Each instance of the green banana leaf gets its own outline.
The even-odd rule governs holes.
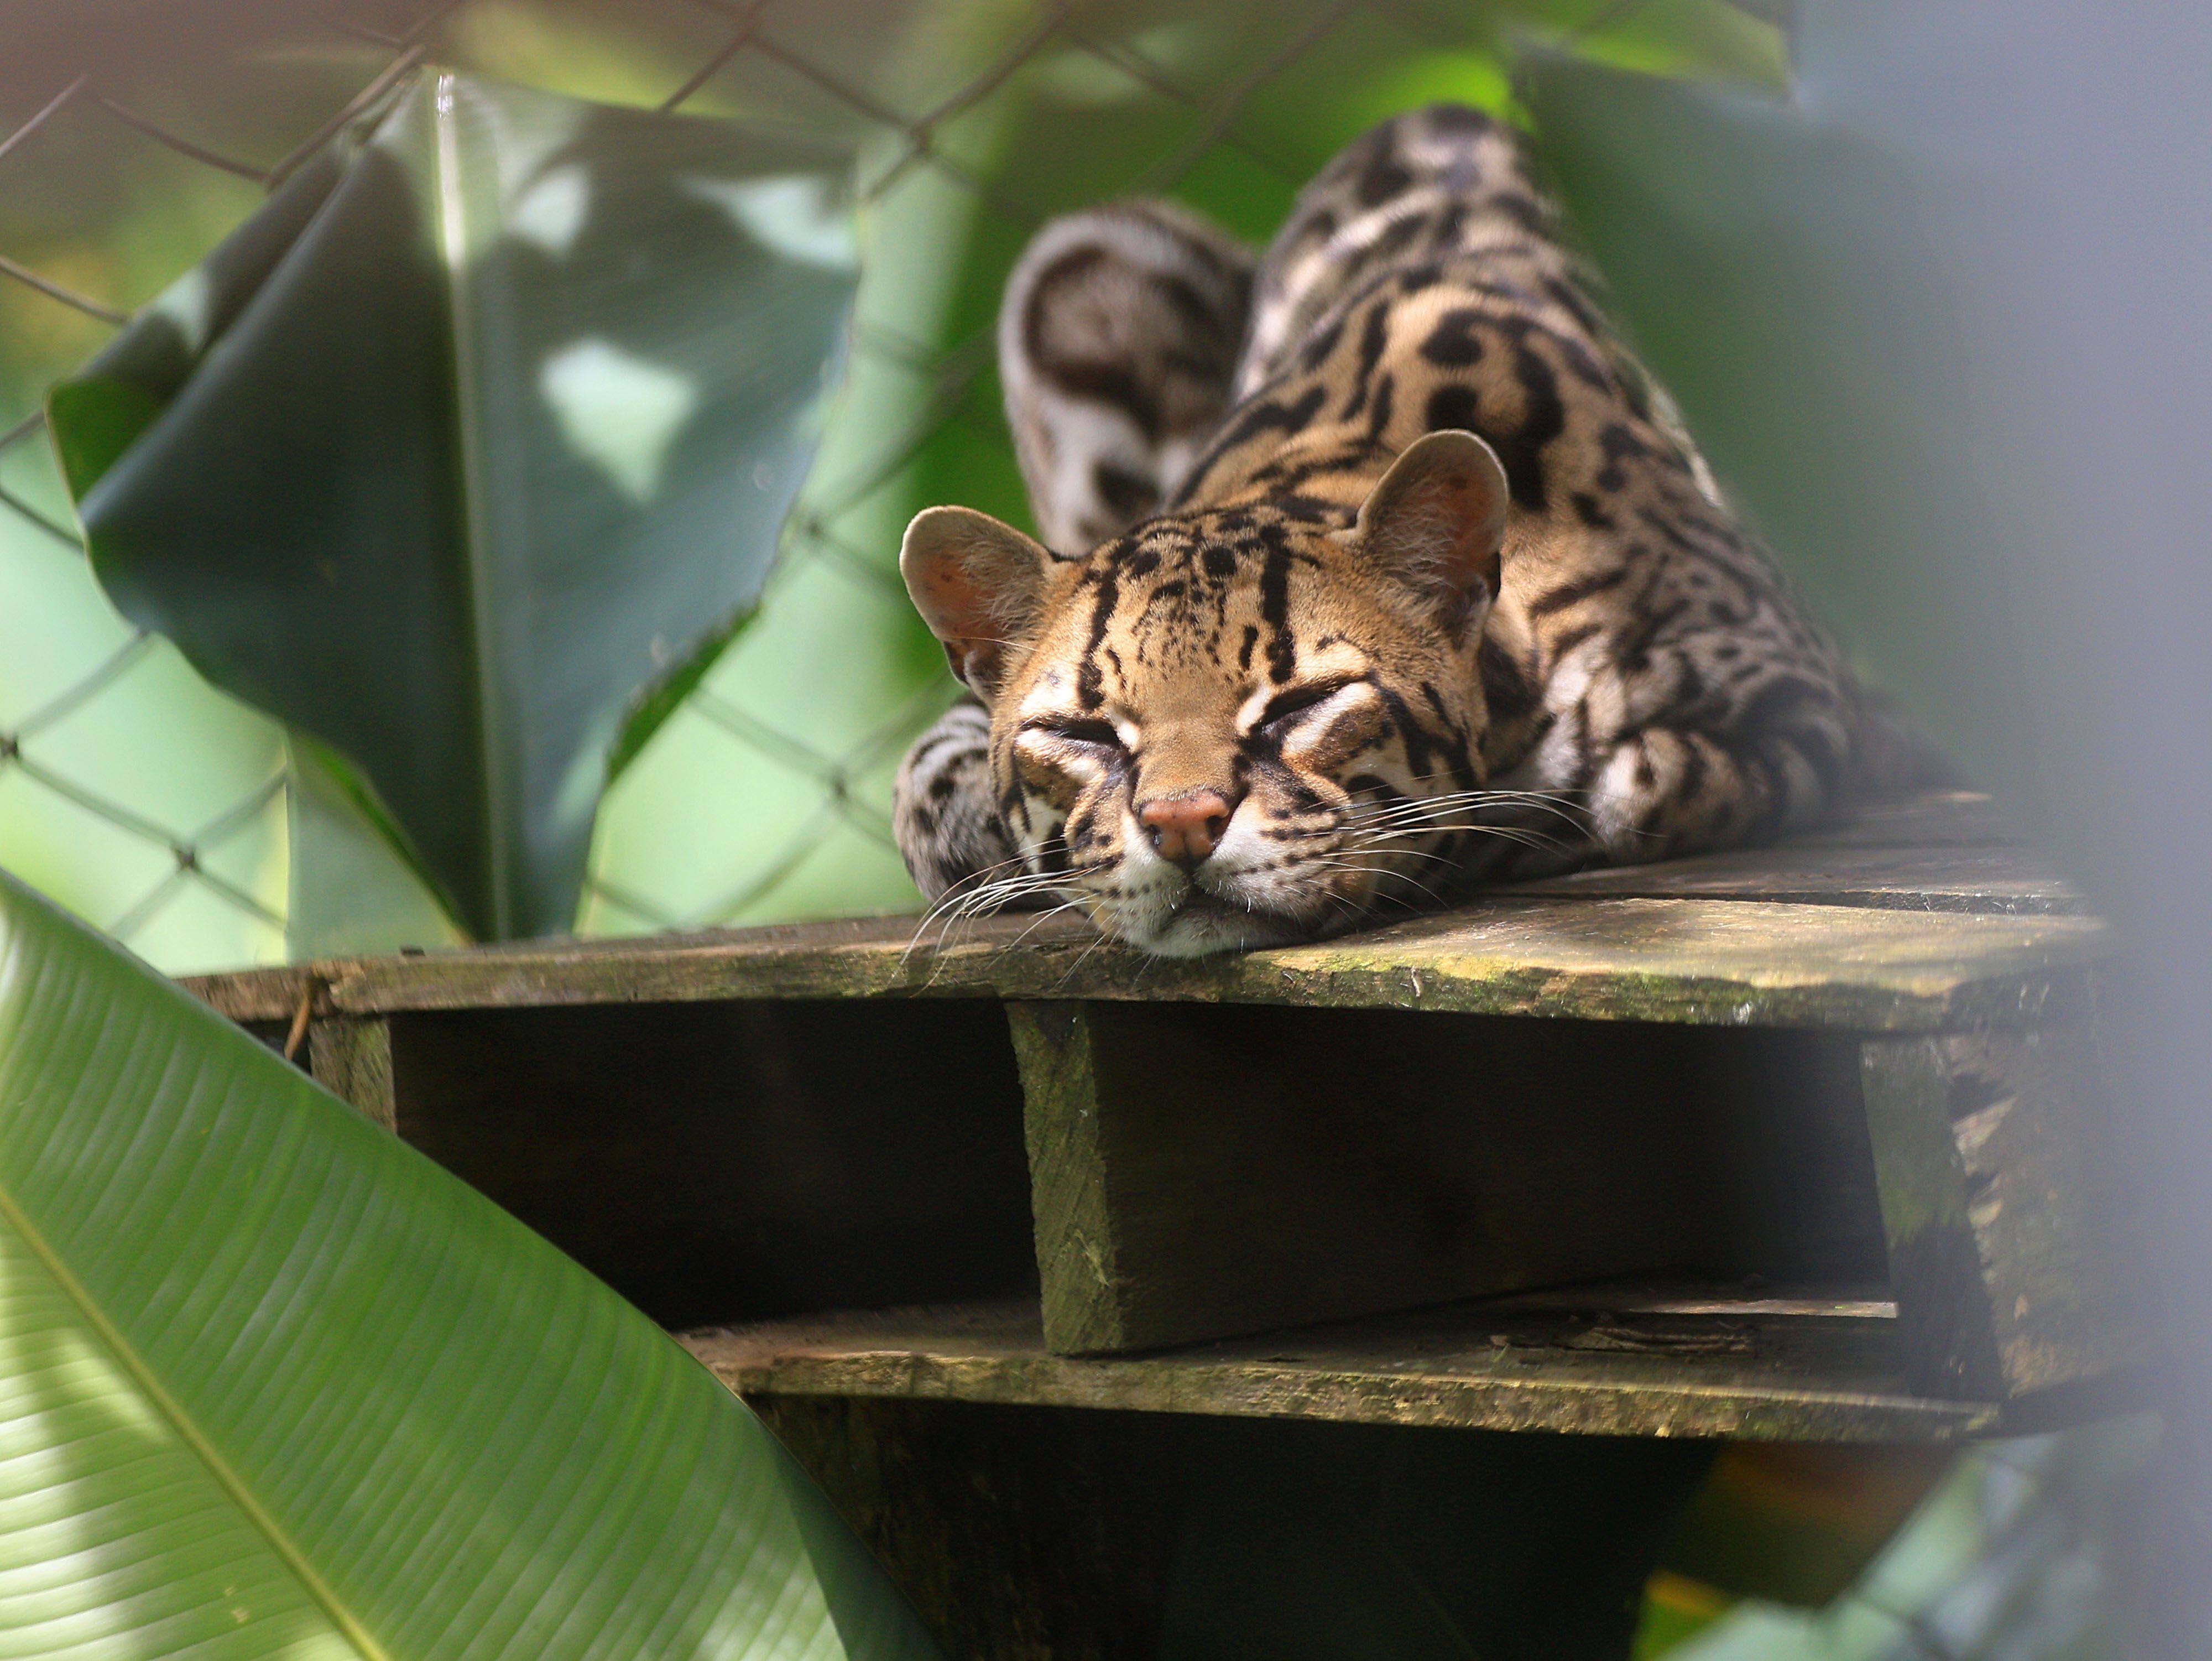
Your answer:
[[[170,636],[207,678],[319,741],[368,815],[471,936],[506,939],[572,927],[599,795],[753,607],[841,366],[858,269],[845,158],[719,123],[613,109],[447,73],[424,73],[370,127],[287,181],[265,207],[48,400],[52,426],[100,581],[125,614]]]
[[[0,1652],[9,1656],[258,1658],[839,1658],[925,1661],[938,1652],[881,1572],[750,1412],[643,1317],[538,1237],[126,954],[0,874]]]

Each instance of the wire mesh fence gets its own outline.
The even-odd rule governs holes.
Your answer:
[[[34,407],[40,385],[69,368],[219,234],[416,65],[431,60],[619,100],[830,135],[854,143],[878,253],[855,332],[853,380],[787,538],[776,583],[752,636],[685,707],[636,782],[609,801],[582,927],[599,933],[882,908],[908,898],[888,831],[887,782],[899,751],[950,691],[906,613],[891,557],[898,524],[939,478],[1019,518],[1009,468],[970,465],[976,446],[1000,447],[985,299],[1022,240],[1053,210],[1109,194],[1183,190],[1207,167],[1230,174],[1255,233],[1342,135],[1290,143],[1259,108],[1347,61],[1372,80],[1420,65],[1482,81],[1495,19],[1483,10],[1375,0],[1287,5],[1240,21],[1195,6],[806,6],[769,0],[680,0],[625,8],[444,0],[415,14],[365,3],[356,10],[295,4],[158,43],[83,40],[81,62],[48,63],[46,85],[17,74],[0,155],[0,285],[16,302],[0,319],[15,348],[0,365],[0,517],[64,559],[81,551]],[[286,775],[280,744],[244,712],[179,689],[166,650],[109,620],[78,629],[77,662],[20,672],[0,684],[0,838],[93,920],[167,966],[283,954]],[[138,726],[172,717],[173,764],[151,770],[88,764],[99,706],[131,704]],[[171,269],[112,257],[116,243],[145,238],[146,196],[165,191],[199,221],[169,240]],[[223,800],[173,786],[177,763],[211,742],[234,765],[240,751],[262,751],[263,776],[234,779]],[[1057,107],[1070,150],[1008,157]],[[107,187],[107,212],[50,211],[88,173]],[[128,697],[150,668],[169,684],[166,713]],[[830,663],[841,678],[829,696],[795,681]],[[1610,28],[1634,9],[1603,8]]]
[[[911,900],[888,832],[888,783],[899,751],[951,690],[904,602],[892,558],[902,519],[930,500],[957,498],[1025,520],[997,408],[988,326],[997,286],[1024,238],[1052,212],[1122,193],[1173,193],[1261,239],[1304,178],[1362,125],[1426,97],[1502,100],[1501,29],[1511,27],[1638,62],[1703,40],[1711,70],[1755,76],[1778,61],[1779,33],[1715,1],[1292,0],[1265,9],[1123,0],[797,4],[792,0],[440,0],[428,6],[263,1],[125,39],[57,21],[57,45],[0,81],[0,522],[65,558],[78,543],[34,407],[40,392],[418,64],[433,61],[597,98],[832,137],[855,147],[858,195],[875,233],[854,334],[852,378],[787,538],[765,615],[607,802],[580,928],[598,934],[895,908]],[[87,614],[70,665],[21,666],[52,652],[0,638],[20,672],[0,679],[0,846],[94,920],[167,968],[284,955],[288,781],[277,735],[177,673],[167,649]],[[137,730],[171,729],[163,766],[88,766],[101,709]],[[225,755],[191,788],[173,776],[196,748]],[[1671,18],[1686,6],[1734,17],[1735,33]],[[258,753],[261,775],[212,782]]]

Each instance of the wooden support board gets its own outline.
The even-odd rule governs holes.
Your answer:
[[[1903,910],[2026,915],[2087,915],[2090,907],[2081,891],[2055,878],[2044,861],[2016,847],[1837,847],[1824,849],[1816,860],[1801,845],[1741,850],[1644,866],[1593,870],[1492,891],[1498,895],[1668,898],[1747,897],[1767,901]]]
[[[1885,1268],[1880,1213],[1861,1109],[1856,1043],[1826,1035],[1371,1011],[1097,1003],[1008,1004],[1027,1099],[1029,1158],[1048,1346],[1063,1354],[1117,1353],[1474,1295],[1625,1275],[1692,1275],[1840,1283],[1881,1280]]]
[[[1900,1031],[2041,1024],[2088,1008],[2095,965],[2112,953],[2111,934],[2047,863],[2008,841],[1980,796],[1953,792],[1870,810],[1858,820],[1774,848],[1581,875],[1493,893],[1461,909],[1328,942],[1182,963],[1147,958],[1100,940],[1085,923],[1011,916],[919,934],[913,918],[872,919],[594,942],[560,941],[343,960],[194,979],[192,989],[240,1021],[289,1019],[307,986],[322,1014],[366,1017],[409,1011],[601,1003],[889,996],[1228,1002]]]
[[[1921,1389],[2017,1397],[2063,1390],[2127,1370],[2146,1360],[2124,1302],[2127,1282],[2107,1256],[2099,1223],[2112,1204],[2108,1173],[2099,1154],[2095,1111],[2101,1082],[2093,1034],[2064,1029],[1870,1039],[1862,1047],[1863,1086],[1890,1265],[1905,1336],[1908,1373]]]
[[[1733,1306],[1706,1300],[1703,1313],[1559,1311],[1524,1305],[1458,1305],[1111,1360],[1069,1359],[1046,1349],[1036,1305],[1024,1303],[862,1313],[687,1333],[683,1342],[731,1388],[744,1395],[882,1397],[1500,1430],[1826,1442],[1946,1443],[1997,1427],[1996,1403],[1917,1395],[1903,1383],[1896,1323],[1863,1304],[1747,1302]]]
[[[2110,931],[2094,917],[1949,913],[1732,899],[1503,897],[1333,941],[1185,962],[1149,958],[1107,942],[1079,922],[998,918],[963,926],[941,946],[916,942],[914,918],[871,919],[616,941],[534,943],[197,977],[186,984],[239,1021],[289,1019],[307,973],[321,981],[319,1010],[357,1017],[420,1010],[746,999],[919,996],[1231,1002],[1868,1030],[1932,1031],[1978,1022],[2021,1025],[2086,1008],[2092,969],[2112,954]]]
[[[390,1022],[386,1019],[334,1017],[313,1022],[310,1031],[309,1071],[317,1080],[386,1130],[397,1130],[397,1110]]]

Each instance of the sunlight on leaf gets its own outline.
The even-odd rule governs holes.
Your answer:
[[[687,376],[626,352],[612,343],[594,338],[562,350],[546,360],[540,384],[566,438],[578,454],[597,464],[634,502],[646,506],[658,492],[675,439],[700,402],[696,387]]]
[[[598,800],[615,758],[643,741],[639,716],[665,715],[656,688],[687,679],[756,604],[841,367],[854,283],[846,158],[713,122],[608,109],[441,72],[403,90],[366,145],[286,186],[176,294],[215,324],[206,342],[156,307],[49,402],[101,584],[131,620],[171,636],[200,672],[345,757],[404,859],[426,871],[464,932],[481,940],[563,931],[574,926]],[[295,928],[295,953],[320,944]]]
[[[580,166],[566,166],[546,171],[519,194],[511,210],[509,224],[513,233],[555,257],[567,254],[584,227],[589,210],[591,189],[588,172]]]
[[[702,198],[722,206],[744,231],[769,250],[795,262],[838,272],[857,271],[860,255],[852,218],[817,176],[797,175],[753,181],[699,178],[685,180],[686,186]]]

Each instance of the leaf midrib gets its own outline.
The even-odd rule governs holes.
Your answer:
[[[364,1661],[391,1661],[387,1652],[354,1615],[199,1426],[37,1228],[4,1181],[0,1181],[0,1221],[15,1232],[114,1360],[209,1473],[214,1482]]]
[[[436,239],[447,289],[453,351],[455,431],[462,478],[462,538],[470,603],[468,650],[476,691],[476,737],[483,770],[489,910],[494,939],[511,937],[517,921],[508,832],[516,821],[509,755],[497,738],[506,728],[498,714],[502,699],[487,639],[496,625],[486,522],[480,411],[473,394],[477,356],[466,263],[468,259],[467,208],[458,133],[458,76],[441,70],[433,76],[429,111]]]

